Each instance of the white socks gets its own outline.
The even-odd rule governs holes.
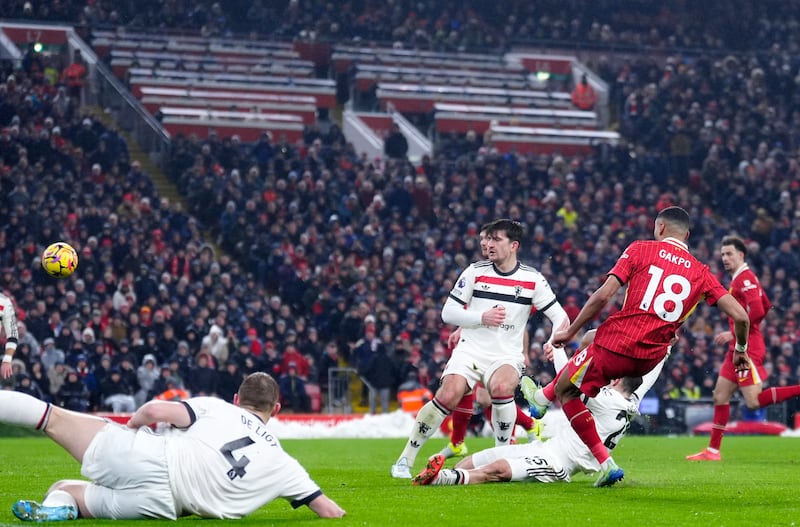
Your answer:
[[[43,506],[51,507],[66,506],[71,506],[78,510],[76,500],[67,492],[63,490],[54,490],[45,497],[42,503]]]
[[[462,469],[442,469],[431,484],[432,485],[465,485],[469,484],[469,472]]]
[[[492,423],[495,439],[495,446],[504,446],[509,444],[516,421],[516,408],[513,397],[492,399]]]
[[[419,411],[415,419],[414,427],[411,432],[409,439],[400,457],[401,458],[405,457],[408,463],[409,467],[413,467],[416,458],[422,445],[433,435],[450,412],[436,403],[435,399],[425,404]]]
[[[46,424],[50,414],[50,405],[40,400],[28,395],[19,392],[3,390],[0,393],[0,422],[8,424],[43,430]]]

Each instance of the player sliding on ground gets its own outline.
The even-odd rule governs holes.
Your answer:
[[[552,434],[546,425],[544,435],[550,438],[544,442],[536,440],[529,443],[486,449],[466,458],[458,463],[454,469],[442,469],[445,460],[444,456],[436,455],[430,459],[427,466],[412,482],[416,485],[443,485],[476,484],[492,482],[523,481],[548,483],[571,480],[571,476],[579,472],[594,473],[601,471],[600,465],[586,446],[569,426],[565,423]],[[613,381],[585,403],[594,416],[600,436],[609,450],[614,449],[629,427],[631,418],[638,413],[639,402],[656,381],[667,357],[644,377],[628,378]],[[555,369],[559,372],[568,361],[564,348],[553,348],[546,343],[546,351],[553,354]],[[591,329],[582,339],[579,351],[583,349],[593,340],[595,331]]]
[[[0,390],[0,422],[41,430],[82,464],[81,474],[92,481],[63,480],[51,485],[42,503],[20,499],[11,509],[19,519],[29,521],[53,521],[83,518],[123,519],[171,519],[191,515],[207,518],[241,518],[279,497],[289,500],[294,508],[306,505],[321,517],[330,518],[342,517],[346,512],[325,495],[296,460],[283,451],[279,442],[266,428],[267,421],[279,411],[277,383],[268,374],[257,372],[245,378],[231,404],[215,398],[198,397],[179,402],[149,401],[133,414],[126,427],[98,417],[66,410],[18,392]],[[166,423],[155,433],[148,425]]]

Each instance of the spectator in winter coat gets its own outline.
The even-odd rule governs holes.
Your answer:
[[[193,396],[216,396],[217,390],[218,371],[210,366],[210,355],[201,351],[197,356],[195,365],[190,371],[188,379],[187,386]]]
[[[158,378],[160,373],[156,366],[156,357],[152,354],[148,354],[143,357],[142,365],[137,368],[137,377],[139,384],[139,389],[134,396],[137,408],[146,402],[155,382]]]
[[[294,362],[290,362],[287,366],[287,372],[281,376],[279,380],[280,396],[281,405],[283,410],[298,412],[309,412],[311,408],[310,398],[307,393],[305,383],[298,375],[297,366]]]

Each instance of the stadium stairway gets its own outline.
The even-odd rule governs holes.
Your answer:
[[[188,211],[189,207],[183,196],[175,185],[158,165],[154,163],[146,152],[142,150],[136,140],[118,124],[112,116],[99,107],[89,107],[84,109],[92,118],[103,123],[106,127],[115,129],[124,139],[128,147],[131,162],[135,160],[139,161],[144,172],[150,175],[158,196],[165,197],[173,204],[179,203],[183,211]],[[211,246],[217,255],[222,254],[222,250],[216,243],[213,236],[204,231],[205,243]]]

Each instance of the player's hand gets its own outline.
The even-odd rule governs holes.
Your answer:
[[[714,343],[718,345],[724,345],[730,342],[734,337],[733,333],[730,331],[724,331],[717,334],[714,338]]]
[[[555,347],[562,347],[568,343],[572,340],[574,336],[566,330],[560,330],[555,333],[551,343]]]
[[[497,327],[504,322],[506,315],[506,309],[502,306],[496,306],[488,310],[483,313],[481,319],[481,323],[486,326],[493,327]]]
[[[544,353],[547,360],[551,362],[553,361],[554,350],[554,346],[549,342],[545,342],[543,345],[542,349]]]
[[[734,367],[737,372],[744,372],[750,369],[751,365],[748,353],[746,353],[733,352],[733,361]]]
[[[448,349],[454,349],[460,339],[461,335],[461,328],[459,327],[448,336],[447,343]]]
[[[9,362],[3,362],[0,366],[0,376],[1,374],[3,379],[7,379],[12,376],[13,371],[12,364]]]

